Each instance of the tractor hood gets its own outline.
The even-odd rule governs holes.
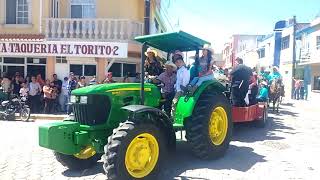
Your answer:
[[[104,94],[109,92],[124,91],[140,91],[140,88],[141,84],[139,83],[111,83],[109,84],[105,84],[93,85],[82,88],[77,89],[72,91],[72,94],[75,95],[82,95],[95,94],[99,94],[103,93]],[[151,89],[155,89],[157,88],[155,85],[146,83],[144,86],[145,90],[146,91],[151,91]]]

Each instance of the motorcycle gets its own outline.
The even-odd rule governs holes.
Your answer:
[[[13,95],[9,100],[1,102],[1,107],[2,111],[0,113],[0,117],[1,115],[3,119],[8,120],[15,120],[15,114],[18,113],[19,113],[21,121],[28,121],[30,117],[30,109],[28,105],[26,105],[27,99],[26,97],[21,97],[20,99],[17,95]]]

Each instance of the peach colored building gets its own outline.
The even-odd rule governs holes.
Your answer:
[[[116,79],[121,77],[130,72],[133,74],[140,71],[139,61],[140,57],[140,45],[132,40],[136,36],[143,35],[144,31],[144,24],[145,0],[0,0],[0,68],[1,72],[6,72],[11,75],[17,71],[26,76],[41,74],[46,78],[51,78],[54,73],[61,79],[69,74],[69,72],[73,72],[77,75],[82,75],[87,77],[88,79],[95,75],[100,80],[104,79],[106,71],[112,72]],[[150,33],[163,32],[167,30],[161,18],[160,4],[161,0],[152,0],[150,4]],[[31,47],[33,45],[34,49],[29,51],[23,51],[23,48]],[[53,50],[54,46],[57,46],[57,50]],[[118,47],[118,51],[114,52]]]

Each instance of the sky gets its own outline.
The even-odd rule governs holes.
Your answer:
[[[320,14],[320,0],[175,0],[172,8],[173,10],[172,15],[179,19],[179,29],[197,36],[211,42],[213,47],[217,52],[221,52],[225,43],[232,34],[259,34],[263,35],[272,33],[273,28],[275,23],[280,20],[287,20],[295,15],[297,18],[297,22],[309,22],[313,20],[317,14]]]

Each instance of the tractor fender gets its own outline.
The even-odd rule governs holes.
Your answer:
[[[142,105],[130,105],[120,108],[122,109],[129,112],[129,121],[133,121],[134,122],[139,121],[140,124],[143,121],[142,123],[149,120],[140,120],[142,119],[137,118],[137,114],[138,115],[142,113],[148,113],[154,117],[155,118],[149,119],[152,121],[156,121],[153,123],[155,123],[165,132],[164,135],[167,136],[169,148],[172,150],[174,150],[170,148],[175,148],[176,137],[172,122],[168,116],[162,111],[159,109],[153,107]]]
[[[211,81],[206,81],[201,84],[197,89],[193,95],[194,96],[185,96],[180,98],[177,105],[176,116],[176,121],[175,123],[183,125],[184,124],[184,120],[192,115],[194,108],[197,103],[198,100],[205,90],[206,91],[217,92],[222,93],[226,91],[226,89],[219,81],[215,80],[209,80]]]
[[[226,91],[227,89],[217,80],[209,80],[211,81],[206,81],[203,83],[202,84],[196,91],[194,95],[195,101],[196,103],[197,101],[203,92],[208,90],[209,91],[221,92],[222,93]]]

